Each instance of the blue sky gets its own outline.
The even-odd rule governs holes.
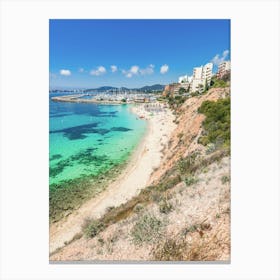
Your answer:
[[[114,86],[119,87],[124,86],[129,88],[155,84],[166,84],[177,81],[179,76],[192,74],[192,68],[212,61],[216,66],[221,60],[230,60],[230,20],[50,20],[49,25],[50,41],[49,39],[50,87],[68,87],[93,88],[101,86]]]

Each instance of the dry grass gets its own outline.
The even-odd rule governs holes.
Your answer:
[[[118,207],[110,207],[104,215],[104,216],[97,220],[98,221],[85,221],[83,230],[87,237],[93,236],[89,232],[93,232],[95,237],[95,227],[98,225],[95,223],[102,224],[102,226],[98,232],[101,231],[110,225],[118,222],[127,218],[132,214],[135,213],[135,207],[140,204],[144,206],[154,202],[158,203],[164,199],[167,195],[169,190],[176,186],[178,183],[182,182],[182,171],[179,166],[175,166],[163,175],[160,181],[157,185],[147,187],[141,191],[139,195],[132,198],[132,199]],[[219,150],[208,156],[202,159],[200,159],[195,156],[191,155],[183,160],[182,164],[184,164],[184,172],[187,174],[193,174],[195,172],[204,168],[212,163],[221,159],[228,154],[228,150]],[[173,207],[168,207],[167,213],[171,211]],[[179,168],[180,171],[176,170]],[[90,227],[91,222],[93,223]],[[181,175],[178,174],[179,171]],[[88,229],[89,226],[91,229]]]
[[[132,229],[131,234],[132,239],[135,244],[140,245],[145,242],[151,242],[157,239],[162,235],[163,223],[163,222],[154,216],[148,214],[144,214],[146,215],[141,216],[136,223]]]
[[[223,260],[223,252],[228,254],[230,250],[230,239],[229,232],[225,230],[222,223],[218,227],[213,230],[209,224],[194,225],[187,234],[180,234],[172,238],[168,237],[164,243],[158,243],[153,249],[153,259],[159,261],[210,261]],[[187,237],[191,236],[191,238]]]

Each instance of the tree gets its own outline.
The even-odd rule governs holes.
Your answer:
[[[179,94],[181,94],[181,95],[187,92],[185,88],[181,87],[179,90]]]

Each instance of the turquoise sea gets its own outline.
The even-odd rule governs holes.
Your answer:
[[[136,117],[129,109],[131,105],[103,105],[80,103],[53,102],[50,98],[60,94],[50,94],[49,105],[49,183],[51,189],[61,188],[62,184],[67,189],[67,182],[71,183],[77,179],[86,178],[90,178],[101,174],[126,161],[133,150],[139,143],[145,132],[146,128],[146,122]]]
[[[50,94],[49,104],[49,208],[50,222],[55,222],[66,216],[74,210],[78,208],[87,200],[105,189],[109,182],[118,175],[129,157],[141,140],[145,133],[147,124],[144,120],[138,119],[135,115],[130,112],[130,105],[105,105],[82,103],[53,102],[50,98],[61,94]]]

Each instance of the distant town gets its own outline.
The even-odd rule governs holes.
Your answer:
[[[225,76],[230,75],[231,64],[230,61],[224,61],[219,64],[217,73],[213,75],[213,63],[208,63],[203,66],[193,68],[193,76],[182,76],[178,78],[178,83],[173,83],[165,86],[163,94],[167,95],[171,94],[172,95],[176,94],[180,92],[189,95],[195,93],[201,93],[206,90],[211,86],[211,80],[213,83],[213,79],[221,79]]]
[[[178,78],[178,82],[169,84],[164,86],[164,85],[157,84],[152,86],[147,86],[136,89],[130,89],[123,87],[119,88],[106,86],[94,89],[80,89],[64,90],[54,89],[50,90],[50,93],[74,93],[61,96],[52,97],[52,101],[67,102],[100,103],[114,103],[118,104],[123,103],[149,103],[159,100],[159,94],[163,97],[175,96],[177,95],[187,97],[200,94],[209,89],[216,80],[221,80],[225,77],[229,77],[231,68],[231,64],[230,61],[224,61],[219,64],[217,73],[213,73],[213,63],[208,63],[199,67],[194,67],[193,70],[192,76],[182,76]]]

